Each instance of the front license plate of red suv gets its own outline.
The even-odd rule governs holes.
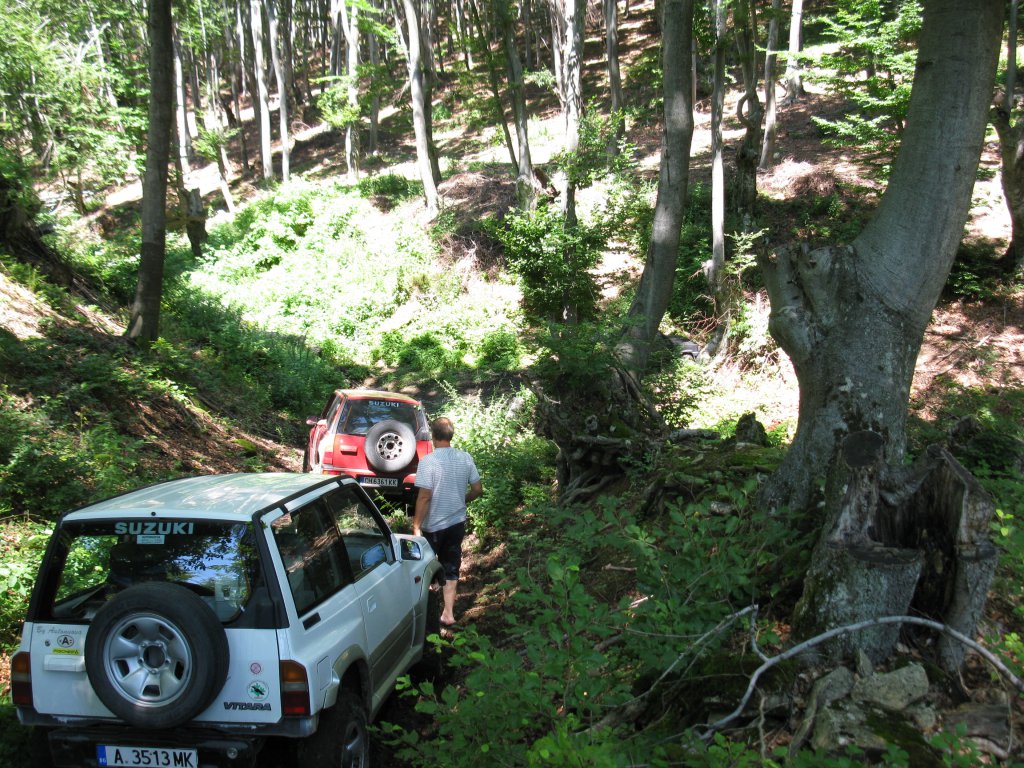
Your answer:
[[[97,745],[97,761],[99,766],[141,768],[199,768],[198,758],[196,749],[180,749],[111,745]]]
[[[396,487],[400,484],[398,478],[376,477],[360,477],[360,483],[364,485],[382,487]]]

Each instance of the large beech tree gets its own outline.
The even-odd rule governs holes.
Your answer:
[[[782,249],[760,259],[772,307],[769,330],[794,363],[800,391],[797,433],[781,465],[762,490],[761,499],[767,506],[807,507],[820,481],[828,478],[822,543],[839,547],[853,542],[874,552],[915,546],[902,540],[883,540],[887,532],[915,535],[944,493],[923,506],[924,517],[905,518],[887,511],[905,487],[874,490],[875,502],[843,507],[856,483],[841,477],[851,466],[881,479],[898,477],[904,463],[907,410],[912,376],[925,329],[950,271],[969,211],[992,94],[1002,27],[1003,1],[978,0],[968,13],[957,0],[925,0],[917,66],[904,137],[888,187],[874,217],[849,247]],[[859,596],[842,572],[821,563],[833,550],[819,544],[805,589],[801,625],[809,633],[835,622],[835,606]],[[874,561],[860,573],[873,575],[872,594],[880,597],[900,591],[901,567],[890,570]],[[862,607],[869,616],[889,612],[881,603]],[[962,529],[949,531],[958,545],[977,543],[959,541]],[[912,578],[902,591],[916,589]]]

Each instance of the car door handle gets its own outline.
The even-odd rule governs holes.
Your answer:
[[[367,598],[366,602],[366,606],[367,612],[372,612],[376,610],[377,606],[377,601],[375,597],[372,596]]]

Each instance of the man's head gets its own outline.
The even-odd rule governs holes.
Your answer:
[[[431,434],[434,441],[450,443],[454,434],[454,427],[450,419],[446,417],[440,417],[432,421],[431,426]]]

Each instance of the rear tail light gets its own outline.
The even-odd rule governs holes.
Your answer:
[[[311,714],[309,685],[305,668],[296,661],[282,661],[279,666],[281,689],[282,711],[285,716],[307,716]]]
[[[11,691],[13,703],[17,706],[33,706],[30,654],[26,652],[18,652],[11,658]]]

